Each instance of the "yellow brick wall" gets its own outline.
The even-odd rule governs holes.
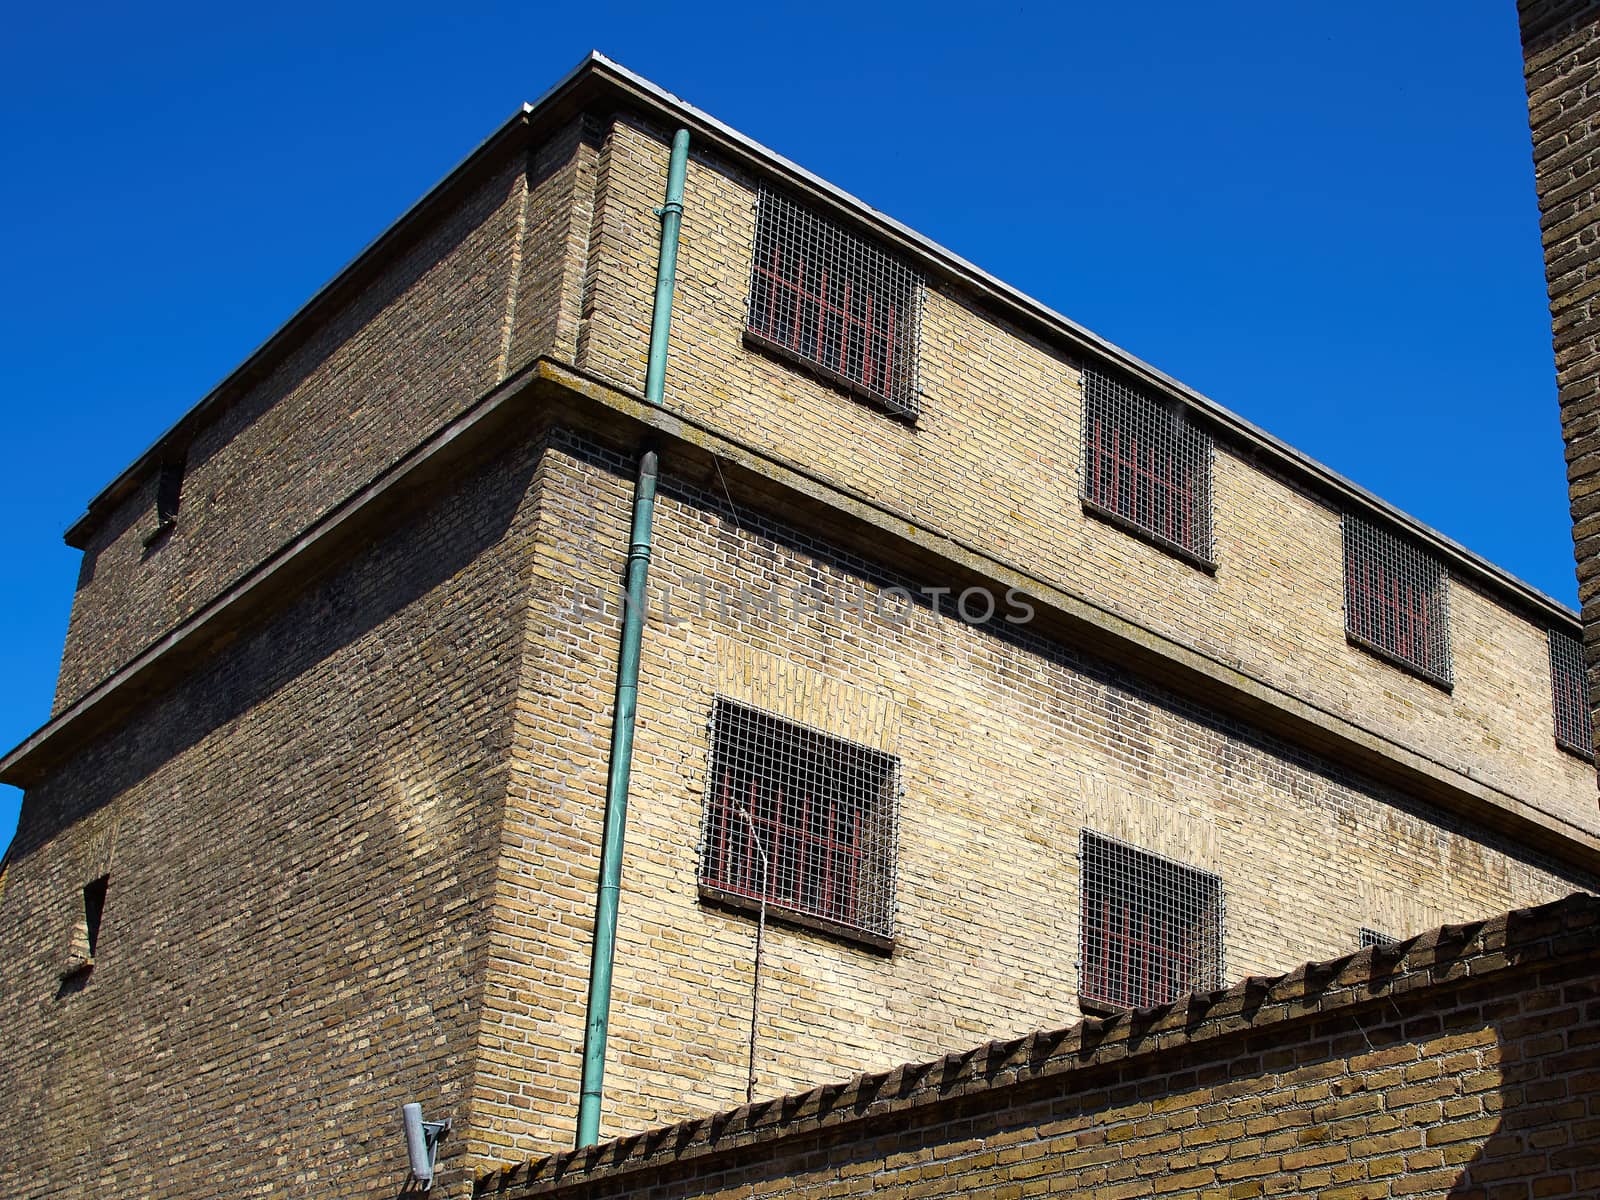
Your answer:
[[[667,391],[667,407],[692,415],[1024,569],[1551,813],[1552,818],[1600,831],[1594,768],[1555,747],[1545,630],[1459,578],[1450,582],[1451,636],[1456,685],[1450,694],[1346,644],[1339,513],[1220,444],[1215,463],[1216,575],[1212,576],[1082,513],[1078,498],[1081,456],[1079,370],[1069,356],[996,321],[947,285],[928,289],[922,324],[922,415],[914,429],[742,343],[755,213],[754,184],[713,162],[692,158],[688,178]],[[630,388],[642,386],[657,236],[655,216],[667,165],[662,137],[619,122],[606,142],[603,209],[588,264],[594,303],[579,358],[580,365]]]
[[[156,526],[154,473],[92,529],[76,591],[54,706],[58,713],[285,545],[533,356],[554,352],[570,359],[575,343],[583,248],[587,245],[594,151],[579,120],[513,159],[437,217],[351,298],[231,387],[235,394],[191,437],[177,528],[150,547],[144,541]]]
[[[474,1195],[495,1200],[592,1200],[646,1194],[658,1200],[777,1198],[815,1200],[881,1196],[1007,1200],[1059,1194],[1102,1200],[1242,1200],[1283,1194],[1333,1200],[1506,1196],[1590,1200],[1600,1187],[1591,1094],[1597,1055],[1583,1028],[1599,970],[1594,897],[1573,898],[1483,923],[1435,930],[1384,955],[1364,954],[1188,1003],[976,1046],[682,1123],[590,1152],[564,1153],[477,1176]]]
[[[906,625],[830,611],[793,620],[693,612],[697,580],[761,594],[815,585],[845,597],[949,582],[899,578],[831,551],[825,527],[787,528],[688,486],[669,461],[657,524],[656,597],[673,585],[682,621],[647,629],[604,1129],[613,1133],[727,1105],[743,1095],[753,921],[700,904],[695,880],[710,710],[724,694],[898,755],[904,788],[894,953],[783,926],[770,929],[759,1070],[763,1095],[1069,1019],[1076,1011],[1078,831],[1090,826],[1223,876],[1230,979],[1350,947],[1361,924],[1399,933],[1592,885],[1413,801],[1021,629],[979,630],[922,605]],[[98,806],[140,814],[144,868],[186,923],[211,911],[157,851],[199,831],[231,830],[233,852],[209,858],[229,899],[269,885],[225,873],[282,838],[283,873],[308,856],[327,870],[302,902],[326,928],[310,946],[316,995],[290,997],[313,1046],[318,1011],[371,1010],[338,1044],[351,1072],[405,997],[345,996],[337,915],[348,898],[372,938],[349,949],[368,988],[382,986],[389,912],[367,892],[402,862],[429,915],[405,943],[444,1031],[405,1068],[445,1073],[468,1157],[508,1158],[568,1141],[575,1109],[617,643],[615,623],[573,608],[574,589],[611,595],[623,561],[633,465],[561,434],[532,471],[503,480],[483,512],[440,509],[416,525],[428,538],[359,582],[364,627],[344,629],[349,596],[334,585],[213,665],[223,691],[190,688],[96,751],[108,762],[147,735],[148,774],[119,788],[87,754],[29,798],[31,822]],[[1594,772],[1552,747],[1543,634],[1459,583],[1451,589],[1458,688],[1449,696],[1344,644],[1337,514],[1221,448],[1216,465],[1218,571],[1214,578],[1081,514],[1077,503],[1078,373],[1068,359],[935,288],[923,324],[924,417],[913,429],[741,345],[754,193],[749,182],[702,160],[691,164],[667,403],[1399,741],[1571,818],[1593,824]],[[64,705],[519,366],[547,352],[630,388],[642,383],[665,151],[660,139],[620,124],[568,134],[490,181],[420,246],[365,309],[344,314],[201,434],[185,494],[185,519],[153,568],[137,545],[148,493],[109,516],[86,561],[57,707]],[[36,874],[17,861],[7,890],[8,944],[29,945],[32,983],[54,962],[40,920],[61,924],[82,884],[76,840],[40,829]],[[222,950],[202,956],[222,1001],[181,1025],[236,1055],[238,1014],[299,966],[283,929],[243,927],[281,957],[237,978]],[[108,985],[35,1025],[137,1042]],[[390,1166],[377,1142],[395,1097],[374,1085],[358,1097],[362,1180]],[[340,795],[314,813],[345,825],[274,833],[293,803],[311,803],[300,762]],[[406,840],[418,805],[451,827],[448,862]],[[278,791],[259,794],[251,774],[249,824],[237,820],[242,745]],[[280,1103],[305,1072],[265,1072],[259,1103]],[[146,1182],[175,1149],[162,1140],[122,1178]],[[410,609],[384,609],[409,570],[428,576]],[[208,1128],[232,1145],[239,1114],[207,1113]],[[361,861],[365,822],[385,828],[380,851]],[[167,955],[159,918],[138,933]]]
[[[398,1105],[412,1099],[468,1128],[496,858],[526,604],[522,548],[531,542],[533,456],[514,454],[437,490],[427,513],[366,534],[334,572],[309,584],[111,734],[81,747],[69,763],[29,790],[8,862],[0,922],[0,1081],[8,1115],[30,1129],[0,1160],[0,1191],[19,1196],[241,1196],[265,1189],[334,1198],[393,1194],[406,1178]],[[110,872],[93,970],[63,979],[88,882]]]
[[[841,598],[918,585],[829,551],[823,530],[787,528],[673,480],[669,461],[655,523],[654,616],[645,633],[603,1132],[610,1136],[737,1103],[743,1097],[755,920],[701,904],[696,879],[712,703],[722,694],[900,756],[903,789],[895,949],[888,955],[807,930],[768,926],[758,1061],[759,1094],[770,1095],[1070,1019],[1077,1013],[1078,832],[1091,828],[1222,875],[1227,907],[1225,950],[1229,980],[1354,948],[1361,925],[1398,934],[1564,894],[1594,882],[1536,860],[1497,839],[1465,832],[1443,814],[1022,630],[989,631],[919,606],[904,624],[841,610],[780,619],[717,607],[715,591],[772,596],[819,585]],[[503,1161],[571,1138],[617,627],[572,600],[611,593],[624,553],[632,466],[562,437],[545,459],[530,646],[504,872],[520,895],[491,968],[484,1059],[505,1055],[494,1120],[481,1149]],[[699,611],[701,580],[714,601]]]
[[[494,1159],[513,1155],[518,1145],[570,1142],[576,1119],[596,879],[605,801],[607,743],[617,655],[617,630],[604,624],[554,621],[579,561],[577,550],[609,517],[629,509],[626,482],[595,475],[596,493],[586,495],[575,488],[551,489],[547,451],[530,484],[537,506],[537,531],[524,548],[523,570],[532,602],[519,651],[517,690],[510,715],[512,744],[494,889],[485,899],[490,905],[488,961],[480,1017],[468,1153]]]

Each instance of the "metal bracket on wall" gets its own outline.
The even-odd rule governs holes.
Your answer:
[[[439,1143],[447,1136],[452,1127],[452,1118],[441,1121],[426,1121],[422,1119],[422,1112],[420,1103],[407,1103],[401,1106],[411,1175],[423,1191],[430,1190],[433,1181]]]

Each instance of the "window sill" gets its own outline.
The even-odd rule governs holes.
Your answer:
[[[1083,1017],[1101,1019],[1110,1017],[1122,1012],[1133,1011],[1125,1007],[1120,1007],[1106,1001],[1085,997],[1081,995],[1078,998],[1078,1006]]]
[[[844,391],[856,399],[913,428],[917,427],[918,411],[904,407],[869,389],[845,375],[813,361],[782,344],[746,328],[743,331],[743,342],[748,346],[800,369]]]
[[[1218,568],[1216,562],[1149,530],[1128,518],[1087,497],[1081,497],[1081,503],[1084,513],[1113,526],[1126,533],[1153,546],[1209,575],[1215,575]]]
[[[1378,658],[1424,682],[1449,694],[1453,694],[1453,682],[1446,678],[1439,676],[1347,629],[1347,643],[1373,656]]]
[[[766,907],[768,921],[819,933],[885,955],[893,954],[894,938],[885,937],[843,923],[777,906],[769,902]],[[704,904],[749,915],[759,915],[761,901],[739,893],[731,892],[702,882],[698,886],[700,900]]]
[[[170,535],[176,526],[176,519],[168,518],[158,522],[154,529],[142,539],[142,548],[151,549]]]
[[[1596,760],[1592,748],[1581,747],[1558,737],[1554,740],[1556,745],[1561,751],[1590,764],[1594,764]]]

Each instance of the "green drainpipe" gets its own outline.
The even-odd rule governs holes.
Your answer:
[[[626,570],[626,599],[617,678],[604,831],[596,909],[576,1145],[581,1149],[598,1141],[620,884],[637,696],[646,589],[658,468],[657,452],[647,448],[641,453]],[[645,393],[650,404],[661,405],[689,137],[687,130],[679,130],[673,140],[665,205],[658,211],[662,226]]]
[[[683,210],[683,197],[689,141],[688,130],[680,129],[675,134],[672,145],[665,202],[655,213],[662,219],[657,275],[645,387],[645,399],[652,404],[660,407],[662,401],[668,339],[670,329],[680,223]]]

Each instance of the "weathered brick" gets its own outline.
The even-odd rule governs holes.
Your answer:
[[[669,396],[675,420],[656,517],[652,588],[680,605],[646,627],[608,1073],[606,1132],[632,1132],[738,1105],[745,1095],[755,926],[749,914],[703,902],[696,881],[709,769],[706,724],[718,696],[895,756],[902,770],[892,947],[776,920],[766,929],[755,1090],[762,1100],[866,1071],[848,1104],[815,1095],[672,1131],[719,1166],[658,1183],[654,1195],[748,1195],[780,1168],[795,1196],[1024,1196],[1061,1177],[1098,1196],[1274,1194],[1290,1178],[1327,1196],[1376,1194],[1362,1174],[1456,1162],[1431,1146],[1473,1146],[1486,1181],[1528,1157],[1468,1095],[1537,1100],[1541,1078],[1589,1086],[1581,1065],[1535,1075],[1567,1051],[1537,1016],[1509,1052],[1501,1045],[1538,955],[1581,956],[1589,926],[1517,932],[1506,918],[1494,949],[1434,938],[1425,965],[1370,952],[1275,992],[1277,971],[1349,951],[1364,924],[1404,934],[1593,886],[1592,876],[1351,768],[1306,731],[1290,742],[1195,695],[1187,654],[1224,664],[1251,690],[1362,723],[1388,772],[1413,752],[1447,772],[1437,790],[1498,791],[1594,830],[1594,772],[1551,744],[1543,607],[1466,576],[1450,583],[1457,686],[1448,694],[1352,647],[1343,635],[1338,506],[1237,438],[1216,447],[1216,575],[1058,501],[1082,454],[1082,347],[1021,332],[980,294],[941,278],[927,292],[921,334],[924,413],[914,429],[742,342],[755,190],[733,152],[702,147],[692,163]],[[485,1173],[568,1141],[577,1081],[617,646],[616,617],[575,610],[575,588],[610,596],[626,556],[634,445],[663,433],[638,413],[665,141],[653,122],[607,104],[499,163],[294,346],[233,386],[191,434],[180,525],[146,554],[154,475],[97,509],[63,666],[58,711],[295,540],[324,529],[541,357],[564,366],[522,397],[524,417],[391,510],[372,509],[327,559],[202,647],[185,671],[32,785],[1,908],[6,1095],[36,1122],[6,1181],[97,1176],[120,1194],[165,1193],[172,1168],[207,1147],[199,1191],[259,1181],[267,1154],[304,1156],[319,1195],[369,1194],[397,1183],[394,1105],[406,1096],[459,1117],[446,1169]],[[1228,974],[1259,980],[1150,1026],[1120,1016],[1035,1055],[1008,1040],[1078,1018],[1078,832],[1089,827],[1215,873],[1226,882]],[[1059,615],[1050,631],[977,626],[930,602],[891,622],[875,604],[897,590],[962,581],[1019,562],[1081,623],[1091,608],[1132,620],[1153,645],[1137,675]],[[504,1190],[615,1194],[678,1146],[637,1137],[591,1158],[506,1170]],[[111,870],[106,946],[80,989],[60,984],[84,882]],[[688,604],[702,584],[744,596],[816,592],[875,603],[790,617],[770,608]],[[987,1101],[1045,1069],[1101,1073],[1086,1092],[1033,1093],[1023,1114]],[[1588,1113],[1535,1106],[1525,1119],[1547,1133]],[[1165,1054],[1188,1057],[1152,1089],[1147,1068]],[[1593,317],[1574,309],[1564,330],[1589,338]],[[997,1055],[940,1056],[992,1037]],[[1577,166],[1567,141],[1541,161]]]

